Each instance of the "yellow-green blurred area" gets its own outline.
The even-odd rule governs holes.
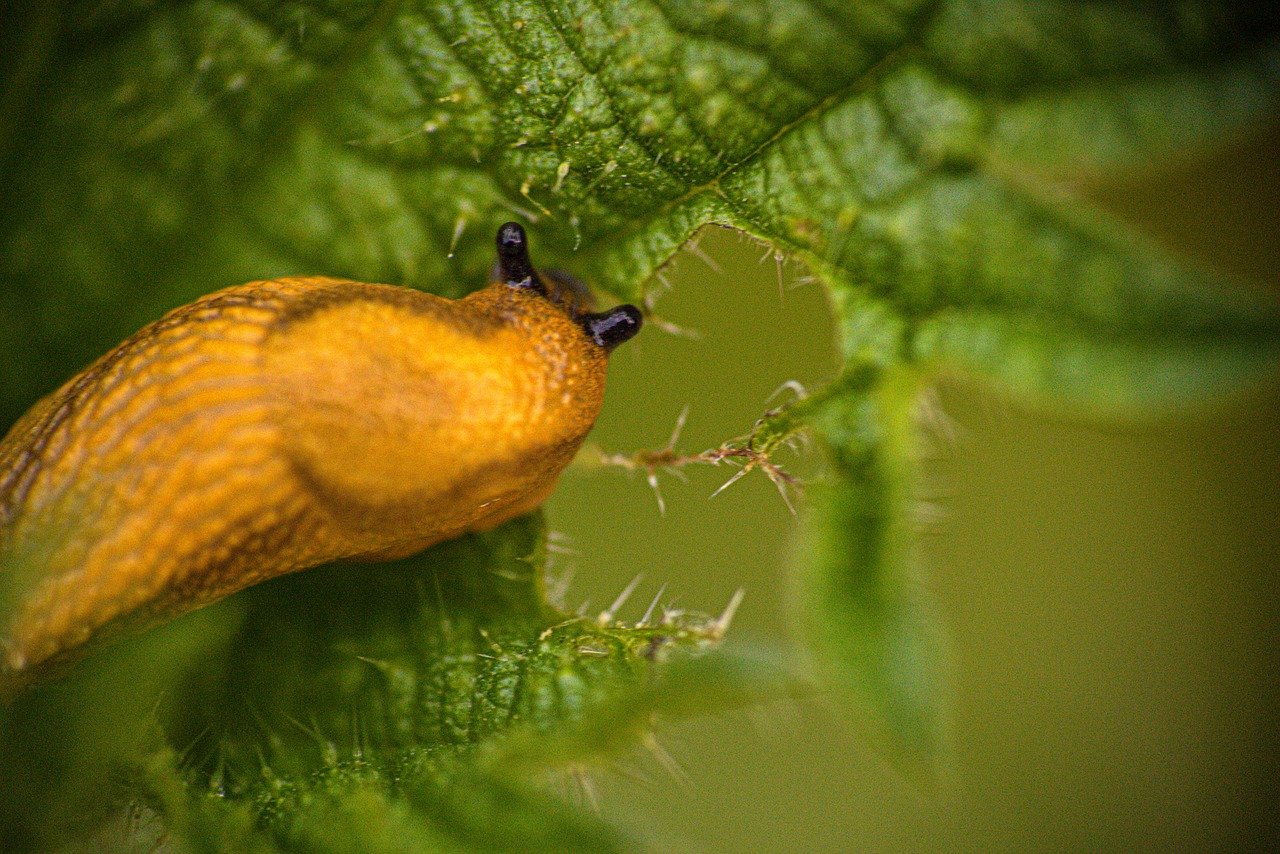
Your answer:
[[[946,641],[950,749],[941,781],[905,773],[822,698],[660,730],[660,744],[681,764],[686,780],[645,754],[597,779],[604,814],[656,838],[667,850],[1240,850],[1276,844],[1277,702],[1277,571],[1280,560],[1280,376],[1177,416],[1135,425],[1097,424],[1017,410],[997,396],[956,379],[940,389],[939,403],[952,429],[925,433],[919,571]],[[709,230],[699,245],[719,268],[685,251],[667,273],[674,289],[657,303],[662,317],[703,333],[696,341],[649,330],[614,359],[606,408],[593,439],[610,451],[662,446],[683,406],[690,409],[680,448],[695,452],[747,431],[776,387],[791,379],[810,386],[832,375],[836,359],[823,292],[789,264],[781,272],[767,250],[728,231]],[[748,592],[730,640],[777,639],[788,634],[786,565],[796,524],[772,484],[755,472],[711,500],[733,469],[685,469],[690,482],[663,475],[664,517],[642,476],[579,466],[570,470],[549,506],[549,519],[575,552],[557,557],[559,568],[576,568],[568,603],[602,608],[639,572],[645,578],[623,616],[637,617],[664,583],[663,603],[716,611],[740,585]],[[1220,155],[1084,191],[1179,254],[1265,287],[1276,287],[1280,247],[1280,131],[1234,142]]]

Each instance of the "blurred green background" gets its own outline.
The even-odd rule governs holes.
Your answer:
[[[940,784],[902,774],[859,732],[819,700],[663,729],[660,741],[688,773],[684,783],[643,754],[597,779],[605,815],[654,836],[673,850],[1093,849],[1226,850],[1274,847],[1278,759],[1277,578],[1280,556],[1280,382],[1273,381],[1176,417],[1125,427],[1042,417],[956,379],[939,394],[956,436],[928,440],[920,578],[932,597],[948,644],[952,758]],[[721,270],[684,251],[667,272],[674,289],[657,303],[661,316],[704,333],[697,342],[650,329],[614,358],[606,407],[593,439],[610,452],[663,445],[682,406],[691,408],[680,448],[695,452],[747,431],[779,384],[794,378],[809,386],[833,374],[836,356],[823,292],[789,264],[780,291],[775,261],[763,248],[730,232],[711,229],[700,243]],[[771,483],[750,475],[713,500],[708,497],[732,469],[688,469],[689,483],[664,476],[665,517],[641,476],[580,466],[570,470],[549,506],[549,521],[576,553],[558,556],[559,569],[576,569],[567,601],[602,609],[637,572],[646,576],[624,615],[636,618],[664,582],[664,600],[680,607],[717,611],[739,585],[748,589],[731,641],[776,640],[788,636],[786,564],[795,524]],[[1081,190],[1184,256],[1265,287],[1276,287],[1280,258],[1280,129],[1274,128],[1202,160]]]

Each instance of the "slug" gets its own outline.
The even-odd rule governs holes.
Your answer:
[[[530,261],[526,233],[510,222],[498,231],[494,282],[457,301],[406,288],[321,277],[284,278],[227,288],[175,310],[119,345],[32,408],[0,443],[0,592],[0,694],[10,694],[106,639],[172,618],[272,577],[340,559],[380,560],[406,556],[461,533],[491,528],[541,504],[590,431],[602,405],[608,353],[640,331],[641,313],[631,304],[593,314],[585,288],[564,275],[540,275]]]

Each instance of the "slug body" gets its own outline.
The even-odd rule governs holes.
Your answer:
[[[217,292],[176,310],[118,346],[29,411],[0,443],[0,592],[0,692],[18,686],[103,638],[176,616],[268,578],[341,558],[384,559],[404,556],[464,532],[492,527],[540,505],[584,440],[602,405],[608,351],[639,329],[640,313],[630,305],[593,315],[582,310],[582,295],[532,270],[523,229],[510,223],[499,232],[498,281],[456,302],[405,288],[315,277],[256,282]]]

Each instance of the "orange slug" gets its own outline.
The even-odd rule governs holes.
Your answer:
[[[566,276],[540,275],[531,264],[524,229],[511,222],[499,229],[495,282],[463,299],[451,300],[406,288],[321,277],[282,278],[224,289],[175,310],[128,339],[32,408],[0,443],[0,589],[10,593],[0,604],[0,693],[9,693],[104,639],[168,619],[266,579],[342,558],[377,560],[405,556],[465,532],[490,528],[540,505],[580,446],[601,409],[608,352],[640,330],[641,314],[631,305],[589,313],[585,289]]]

